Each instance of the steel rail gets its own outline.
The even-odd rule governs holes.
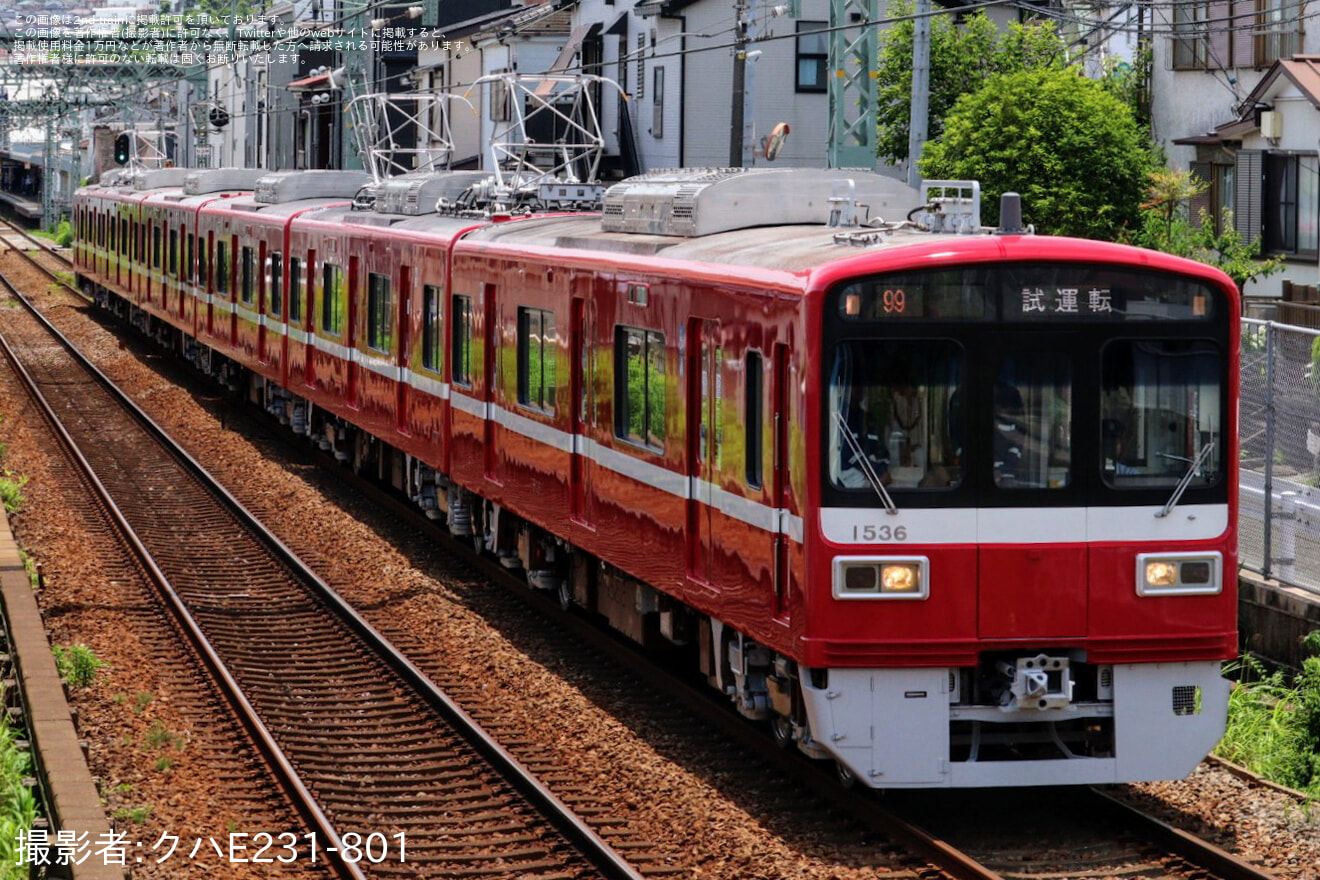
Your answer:
[[[1096,788],[1090,788],[1099,809],[1110,814],[1118,821],[1129,826],[1138,827],[1142,836],[1162,846],[1170,852],[1200,868],[1206,869],[1222,880],[1277,880],[1277,875],[1256,867],[1239,857],[1173,826]]]
[[[177,593],[57,415],[1,331],[0,347],[67,454],[92,486],[97,497],[136,559],[160,593],[185,635],[230,704],[235,716],[255,743],[297,812],[342,852],[342,841],[289,761],[255,711]],[[0,284],[19,300],[55,338],[80,360],[75,350],[15,287],[7,277],[0,273]],[[336,872],[342,877],[366,880],[357,866],[341,860]],[[99,381],[109,381],[87,362],[81,361]],[[145,418],[139,411],[134,416]]]
[[[383,662],[399,675],[432,709],[455,728],[483,757],[606,877],[622,880],[641,880],[641,875],[483,729],[393,646],[236,499],[123,392],[71,344],[1,273],[0,281],[60,343],[119,403],[240,521],[262,539],[277,558],[302,578],[348,627],[371,646]],[[217,670],[228,691],[231,687],[236,703],[246,707],[259,727],[258,741],[273,749],[277,762],[291,773],[295,791],[305,791],[318,827],[342,854],[343,848],[338,836],[271,736],[192,618],[172,588],[166,592],[171,605],[207,660]],[[87,472],[127,536],[133,532],[94,473]],[[144,565],[165,583],[165,578],[135,535],[129,539]],[[18,363],[15,353],[5,344],[5,353],[36,392],[34,381]],[[43,415],[58,426],[58,418],[42,399]],[[56,429],[65,445],[73,449],[73,440],[61,426]],[[353,863],[342,862],[352,870],[343,876],[364,877]],[[89,468],[81,453],[76,453],[80,466]]]

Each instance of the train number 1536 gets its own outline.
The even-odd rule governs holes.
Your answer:
[[[900,542],[908,540],[908,534],[905,526],[896,526],[869,524],[858,524],[853,526],[853,540],[859,542]]]

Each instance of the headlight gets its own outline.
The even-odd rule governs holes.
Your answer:
[[[1137,556],[1136,575],[1137,591],[1139,595],[1165,595],[1218,594],[1222,588],[1222,556],[1218,552],[1202,554],[1141,554]]]
[[[928,595],[928,558],[922,557],[837,557],[834,562],[833,594],[836,599],[925,599]]]

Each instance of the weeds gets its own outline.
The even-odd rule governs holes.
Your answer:
[[[26,484],[29,479],[25,476],[15,475],[10,470],[5,470],[0,473],[0,500],[6,512],[11,514],[16,513],[20,510],[25,500],[21,490]]]
[[[1291,677],[1282,670],[1268,672],[1256,658],[1246,657],[1227,670],[1238,682],[1230,697],[1227,731],[1215,753],[1276,782],[1320,797],[1320,655],[1304,659],[1301,674]],[[1311,633],[1304,644],[1313,652],[1320,651],[1320,633]]]
[[[176,750],[182,750],[186,743],[185,738],[170,731],[159,719],[152,722],[145,738],[145,744],[151,749],[163,749],[172,747]]]
[[[88,687],[93,683],[100,669],[106,665],[104,661],[100,660],[86,644],[75,644],[67,647],[57,645],[52,649],[55,655],[57,668],[62,679],[72,687]]]
[[[116,811],[113,815],[115,819],[123,820],[140,825],[145,824],[154,809],[149,805],[142,805],[140,806],[123,808]]]
[[[154,695],[149,692],[141,691],[133,695],[133,709],[135,714],[141,715],[147,707],[154,699]]]

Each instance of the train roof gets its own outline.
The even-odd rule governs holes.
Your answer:
[[[603,231],[600,215],[570,215],[491,225],[473,232],[466,240],[515,247],[530,247],[636,257],[656,257],[684,261],[760,268],[801,274],[828,263],[857,255],[865,248],[891,248],[968,236],[925,233],[907,228],[889,232],[864,228],[844,228],[815,224],[752,227],[694,237]]]

